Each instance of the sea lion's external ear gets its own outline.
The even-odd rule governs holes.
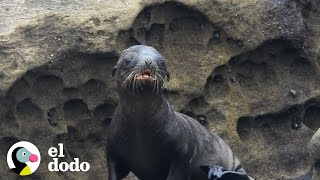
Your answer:
[[[112,76],[114,77],[115,74],[117,69],[117,66],[115,66],[112,71]]]
[[[167,76],[167,81],[171,80],[170,79],[170,73],[168,71]]]

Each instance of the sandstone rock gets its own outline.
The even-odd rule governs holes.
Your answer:
[[[318,130],[313,136],[308,145],[308,148],[310,152],[312,158],[316,161],[320,161],[320,129],[318,129]]]
[[[313,179],[319,179],[320,177],[320,129],[318,129],[318,130],[313,136],[308,145],[308,149],[310,153],[311,157],[314,161],[313,172]]]
[[[176,110],[183,112],[199,120],[213,132],[217,133],[225,139],[241,160],[250,175],[259,179],[296,179],[310,176],[314,161],[308,154],[308,142],[320,126],[319,120],[320,114],[320,17],[315,5],[315,1],[287,0],[258,1],[252,0],[187,0],[166,2],[158,0],[88,1],[73,0],[63,1],[56,0],[44,1],[5,0],[0,2],[0,153],[1,162],[0,177],[17,178],[5,164],[6,152],[12,144],[20,140],[32,141],[39,148],[43,157],[41,167],[30,177],[45,179],[102,179],[107,177],[105,149],[108,126],[118,101],[111,75],[111,71],[123,49],[135,44],[144,44],[154,46],[164,55],[172,78],[166,87],[165,93]],[[46,151],[52,146],[57,146],[58,141],[64,143],[67,156],[64,160],[70,162],[74,156],[92,164],[88,173],[49,173],[46,166],[51,160]],[[295,91],[297,95],[292,96],[291,90]]]

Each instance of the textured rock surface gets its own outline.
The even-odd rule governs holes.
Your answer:
[[[312,158],[316,161],[319,161],[320,159],[320,129],[318,129],[318,130],[313,136],[311,140],[308,145],[309,150]]]
[[[18,179],[6,166],[6,152],[13,143],[20,140],[32,141],[40,150],[43,159],[40,167],[32,177],[43,179],[102,179],[107,177],[105,151],[106,133],[118,100],[114,87],[111,71],[123,49],[135,44],[147,44],[155,47],[163,54],[172,77],[165,92],[175,109],[196,118],[211,130],[224,138],[242,161],[250,175],[259,179],[300,179],[319,174],[318,166],[308,152],[308,143],[320,125],[320,17],[319,3],[315,0],[267,0],[263,1],[247,0],[182,0],[178,2],[150,1],[139,0],[107,1],[54,0],[46,1],[5,0],[0,2],[0,157],[0,177],[11,179]],[[52,160],[46,152],[50,146],[57,146],[58,141],[64,143],[67,156],[63,161],[71,161],[74,156],[92,164],[88,173],[48,173],[46,165]]]
[[[320,129],[318,129],[318,130],[313,136],[311,140],[308,145],[308,149],[310,153],[311,157],[314,161],[313,172],[313,179],[319,179],[320,177]]]

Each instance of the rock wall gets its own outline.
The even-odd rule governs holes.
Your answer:
[[[107,179],[105,148],[107,130],[118,100],[111,71],[123,49],[135,44],[151,45],[160,51],[166,59],[168,69],[171,73],[171,80],[166,86],[165,93],[175,109],[197,119],[211,131],[216,133],[225,139],[241,160],[250,175],[259,179],[319,179],[319,165],[320,161],[316,152],[320,151],[317,131],[320,125],[320,6],[317,0],[266,0],[262,1],[248,0],[216,0],[146,1],[142,0],[104,1],[56,0],[44,1],[0,1],[0,160],[0,176],[9,179],[18,179],[6,165],[6,153],[11,145],[20,140],[32,141],[40,150],[43,159],[40,168],[29,178],[46,179]],[[59,160],[70,162],[75,156],[91,164],[91,170],[85,173],[48,173],[46,165],[53,159],[46,154],[50,146],[57,146],[57,142],[64,142],[66,157]]]

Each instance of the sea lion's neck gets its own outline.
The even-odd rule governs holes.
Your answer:
[[[164,97],[162,92],[154,93],[144,93],[142,92],[138,94],[133,94],[129,93],[123,94],[120,93],[120,102],[121,112],[125,114],[130,116],[134,116],[138,118],[150,118],[156,115],[157,113],[161,113],[163,109],[167,107],[167,102],[165,98]]]

